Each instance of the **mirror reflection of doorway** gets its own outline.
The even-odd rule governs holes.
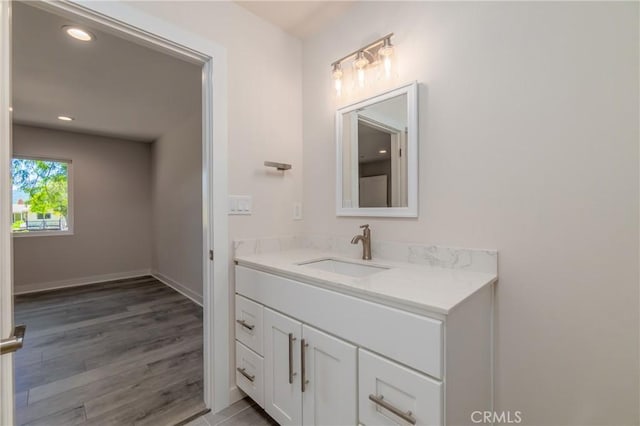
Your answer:
[[[380,123],[359,114],[357,127],[358,153],[358,207],[393,207],[406,206],[407,201],[406,192],[406,132]]]
[[[359,207],[391,207],[391,132],[359,118],[358,125],[358,155],[359,201]]]

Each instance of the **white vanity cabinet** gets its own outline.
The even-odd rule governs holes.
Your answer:
[[[488,285],[469,296],[452,311],[447,313],[422,314],[391,306],[341,291],[244,266],[236,267],[236,310],[237,384],[281,425],[456,425],[471,424],[472,411],[491,410],[491,325],[492,287]]]

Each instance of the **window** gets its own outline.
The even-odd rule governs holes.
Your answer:
[[[45,233],[50,234],[71,232],[71,221],[72,213],[70,183],[71,162],[58,160],[22,158],[13,158],[12,163],[12,230],[14,234],[19,235],[27,234],[34,235]]]

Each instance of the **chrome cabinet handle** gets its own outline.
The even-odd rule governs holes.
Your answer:
[[[306,378],[306,364],[305,349],[309,346],[303,338],[301,341],[301,392],[305,392],[306,388],[306,386],[309,382]]]
[[[293,333],[289,333],[288,335],[289,343],[289,384],[293,384],[293,379],[295,375],[293,371],[293,345],[296,339],[293,335]]]
[[[378,396],[373,394],[369,394],[369,399],[376,404],[382,407],[396,415],[412,425],[416,425],[416,420],[413,416],[411,411],[405,412],[389,403],[385,401],[383,395]]]
[[[14,330],[13,335],[6,339],[0,340],[0,355],[15,352],[23,347],[24,336],[26,331],[26,325],[17,325]]]
[[[254,382],[255,378],[255,375],[251,375],[247,373],[245,368],[239,368],[238,366],[237,371],[242,375],[251,382]]]
[[[247,324],[245,320],[236,320],[236,322],[240,324],[242,326],[248,329],[248,330],[252,330],[256,327],[253,325]]]

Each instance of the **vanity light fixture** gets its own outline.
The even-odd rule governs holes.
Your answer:
[[[387,150],[383,149],[384,150],[379,150],[379,154],[386,154],[387,152]]]
[[[337,96],[341,96],[344,75],[341,63],[351,60],[358,84],[361,89],[365,86],[365,72],[367,68],[383,64],[386,78],[390,78],[391,74],[391,61],[394,50],[394,48],[391,42],[391,37],[395,34],[391,33],[335,61],[331,64],[332,68],[332,75]]]
[[[95,40],[95,35],[88,31],[79,27],[67,25],[62,27],[63,31],[68,35],[73,38],[85,42],[89,42]]]
[[[73,121],[74,119],[74,118],[69,116],[65,116],[61,115],[62,116],[58,116],[57,118],[62,121]]]

